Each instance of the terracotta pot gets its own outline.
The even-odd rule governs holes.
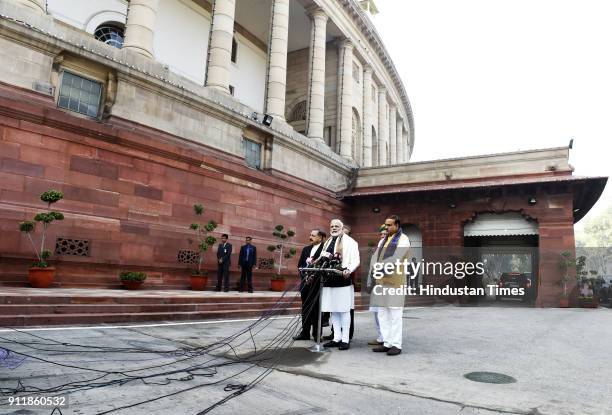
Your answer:
[[[284,292],[285,290],[286,281],[283,279],[275,279],[271,280],[271,291],[280,292]]]
[[[597,299],[593,298],[583,299],[582,297],[579,301],[580,307],[585,308],[598,308],[598,304],[599,306]]]
[[[569,306],[569,298],[565,297],[567,298],[560,298],[559,308],[568,308]]]
[[[129,290],[136,290],[140,288],[144,281],[130,280],[122,280],[122,282],[125,288]]]
[[[47,288],[51,286],[54,280],[55,271],[55,267],[33,267],[28,269],[28,277],[30,285],[35,288]]]
[[[198,275],[191,275],[190,278],[191,286],[192,290],[196,290],[201,291],[205,290],[208,284],[208,276]]]

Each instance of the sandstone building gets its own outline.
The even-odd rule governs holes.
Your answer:
[[[297,233],[296,245],[301,247],[310,228],[326,227],[331,217],[343,217],[364,247],[376,234],[377,225],[390,213],[398,213],[408,225],[414,239],[425,251],[428,246],[464,246],[471,236],[465,229],[492,213],[513,224],[522,218],[530,224],[528,243],[551,254],[574,247],[573,224],[585,214],[601,194],[606,178],[575,178],[568,163],[568,148],[561,148],[415,163],[409,163],[415,140],[414,119],[405,88],[368,14],[377,11],[373,1],[337,0],[0,0],[0,217],[0,284],[24,285],[30,247],[15,225],[40,209],[36,195],[52,187],[66,194],[58,208],[67,214],[64,222],[52,228],[51,240],[86,246],[86,251],[56,250],[57,285],[68,287],[115,287],[120,269],[145,269],[149,275],[148,286],[186,288],[189,264],[188,228],[194,202],[206,205],[208,217],[219,223],[218,233],[228,233],[237,245],[249,234],[264,253],[276,223],[292,227]],[[554,305],[558,297],[555,258],[542,255],[534,272],[538,274],[537,305]],[[256,277],[260,287],[267,286],[269,270],[261,269]],[[214,269],[213,253],[206,262]],[[291,261],[287,272],[294,275],[294,265]]]

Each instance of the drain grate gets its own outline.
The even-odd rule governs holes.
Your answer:
[[[472,381],[484,383],[497,384],[503,384],[514,383],[518,380],[510,376],[504,374],[492,372],[471,372],[463,375],[464,377]]]

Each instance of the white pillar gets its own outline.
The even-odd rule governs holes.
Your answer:
[[[409,162],[410,160],[411,154],[412,152],[410,148],[411,144],[410,130],[406,127],[406,132],[404,136],[404,140],[406,144],[405,153],[405,162]]]
[[[350,159],[354,158],[353,149],[352,124],[352,101],[353,79],[352,75],[353,59],[353,45],[347,38],[340,43],[339,51],[340,65],[340,76],[338,83],[340,90],[340,102],[338,106],[340,113],[340,155],[346,158]]]
[[[391,104],[389,111],[389,139],[390,157],[389,164],[397,164],[397,153],[398,149],[397,147],[396,124],[396,104]]]
[[[225,93],[229,94],[229,82],[232,44],[234,33],[235,0],[215,0],[212,9],[212,19],[208,53],[208,59],[206,72],[206,86],[216,89]]]
[[[379,140],[378,150],[379,160],[378,165],[381,166],[388,165],[387,151],[388,147],[388,119],[386,89],[384,86],[380,86],[378,92],[378,142]]]
[[[288,29],[289,21],[289,0],[273,0],[272,7],[270,30],[270,39],[268,53],[267,87],[266,92],[266,113],[280,119],[284,119],[285,109],[287,62]]]
[[[397,150],[396,163],[404,163],[405,150],[406,144],[404,140],[403,131],[403,123],[402,119],[398,117],[396,123],[396,148]]]
[[[134,51],[148,58],[153,59],[153,49],[154,29],[158,6],[158,0],[130,0],[128,6],[125,35],[125,40],[122,48]]]
[[[365,167],[370,167],[375,164],[372,159],[372,83],[372,70],[371,66],[366,64],[364,68],[363,81],[363,86],[364,90],[363,95],[364,99],[363,112],[363,160],[362,165]]]
[[[316,9],[310,12],[311,22],[311,31],[309,61],[309,71],[308,94],[307,134],[309,137],[323,142],[324,118],[325,71],[326,35],[326,28],[328,17],[322,9]]]

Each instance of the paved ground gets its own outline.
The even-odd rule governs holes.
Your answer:
[[[270,370],[270,374],[248,391],[212,409],[211,414],[450,414],[612,414],[612,310],[503,308],[463,308],[449,306],[443,307],[406,309],[404,317],[404,353],[395,357],[372,353],[366,345],[374,330],[371,313],[356,314],[356,334],[349,351],[315,354],[305,351],[310,342],[289,342],[289,333],[300,321],[290,318],[270,320],[253,325],[253,321],[191,323],[86,329],[60,328],[21,333],[10,330],[0,331],[0,346],[12,350],[7,354],[0,349],[0,386],[5,394],[18,386],[30,390],[70,383],[67,387],[78,390],[69,395],[69,406],[54,414],[197,414],[232,394],[227,385],[246,385]],[[475,371],[497,372],[516,378],[516,383],[492,384],[472,382],[462,375]],[[51,414],[53,407],[42,409],[9,407],[6,394],[1,396],[0,414]],[[126,383],[89,389],[94,384],[115,380]],[[215,348],[201,349],[223,338],[227,341]],[[226,338],[249,326],[251,331],[232,338]],[[158,400],[123,409],[149,399]],[[87,349],[75,344],[96,347]]]
[[[140,290],[89,288],[85,289],[81,288],[49,288],[45,289],[25,287],[0,287],[0,296],[25,296],[34,297],[51,295],[61,297],[100,297],[123,298],[155,297],[164,298],[188,298],[201,296],[212,297],[219,297],[223,298],[230,297],[242,298],[247,297],[257,297],[280,296],[282,293],[271,291],[256,291],[253,293],[240,293],[235,290],[227,292],[180,290],[156,290],[152,289]],[[295,296],[294,292],[288,291],[286,297]]]

